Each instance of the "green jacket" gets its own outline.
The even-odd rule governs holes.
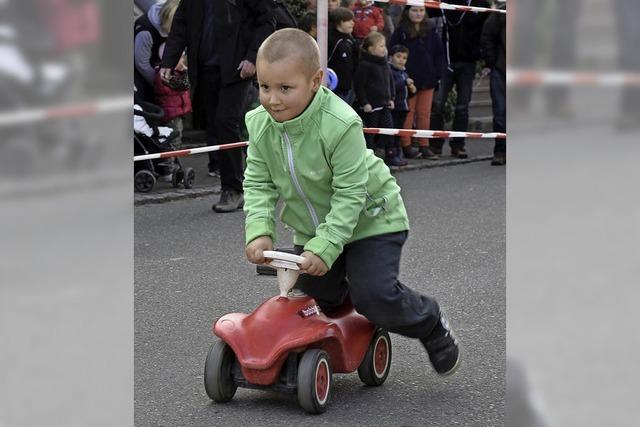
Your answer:
[[[269,236],[276,241],[275,209],[279,198],[285,202],[280,219],[294,230],[294,243],[319,256],[330,268],[342,251],[345,244],[367,237],[409,229],[409,223],[399,187],[387,166],[366,147],[361,119],[348,105],[326,88],[321,87],[305,111],[299,116],[287,122],[277,123],[262,106],[247,113],[246,122],[250,140],[244,182],[245,212],[246,216],[245,231],[247,244],[261,236]]]

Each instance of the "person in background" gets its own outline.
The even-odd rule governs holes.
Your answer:
[[[328,0],[328,10],[329,12],[333,11],[339,7],[340,7],[340,0]]]
[[[362,46],[362,56],[355,75],[354,84],[358,106],[363,120],[364,126],[370,128],[389,128],[393,127],[391,111],[394,107],[395,87],[387,61],[386,40],[382,34],[377,32],[372,32],[364,40]],[[408,162],[401,157],[401,150],[392,135],[367,134],[365,138],[368,148],[372,149],[378,157],[385,159],[386,163],[391,166],[405,166]]]
[[[382,32],[384,29],[384,25],[383,10],[379,7],[375,6],[373,0],[357,0],[353,7],[355,25],[354,28],[353,35],[357,40],[362,41],[372,32]]]
[[[338,84],[334,91],[338,96],[351,106],[356,98],[353,89],[353,77],[358,64],[359,49],[357,43],[351,34],[354,26],[354,17],[353,13],[350,9],[339,7],[329,13],[330,26],[328,38],[328,67],[332,69],[336,74],[338,78]]]
[[[443,35],[445,47],[446,60],[446,67],[436,95],[431,118],[431,125],[434,130],[444,130],[444,111],[449,94],[455,85],[457,96],[452,130],[465,132],[468,130],[469,114],[469,105],[471,101],[473,85],[476,72],[476,63],[481,58],[480,38],[484,21],[490,13],[479,13],[455,11],[443,11],[439,9],[429,9],[430,16],[442,16],[444,23]],[[463,158],[468,157],[465,147],[465,138],[449,138],[449,142],[452,157]],[[449,3],[463,6],[492,7],[487,0],[450,0]],[[440,138],[433,138],[431,142],[431,149],[436,154],[441,154],[444,141]]]
[[[485,22],[481,36],[482,56],[485,62],[485,67],[490,70],[490,92],[492,101],[493,119],[493,132],[506,133],[506,14],[492,13]],[[501,139],[495,138],[494,155],[490,165],[498,166],[506,164],[506,139]],[[503,4],[500,8],[505,8]]]
[[[315,39],[317,38],[317,16],[315,12],[309,12],[305,13],[302,17],[299,22],[299,29],[304,31],[310,35]]]
[[[408,100],[410,96],[415,96],[417,89],[413,81],[406,72],[405,67],[406,62],[409,55],[409,51],[407,47],[402,45],[395,45],[390,49],[389,56],[389,60],[391,72],[395,87],[395,92],[394,107],[391,112],[393,121],[394,128],[399,129],[403,128],[409,108]],[[395,135],[396,146],[401,146],[399,137]],[[418,156],[422,155],[418,151]]]
[[[275,22],[272,1],[246,0],[239,2],[208,0],[181,0],[175,14],[172,27],[166,42],[160,74],[164,81],[169,81],[182,54],[186,48],[189,64],[188,73],[195,100],[206,107],[207,133],[207,145],[227,144],[241,141],[240,122],[245,106],[246,94],[254,75],[257,50],[266,37],[274,31]],[[221,194],[218,202],[211,207],[215,212],[232,212],[242,207],[244,202],[242,185],[243,177],[242,151],[237,149],[218,151],[221,180]],[[213,172],[216,156],[210,156],[209,172]]]
[[[406,46],[411,53],[408,58],[406,65],[407,72],[414,80],[417,91],[416,96],[409,98],[409,110],[402,129],[430,129],[430,117],[434,91],[438,84],[441,77],[444,64],[443,48],[432,21],[427,19],[426,10],[421,6],[406,6],[404,10],[399,24],[390,41],[391,46],[398,44]],[[411,137],[405,136],[401,138],[405,158],[415,158],[420,154],[423,159],[436,160],[440,158],[429,148],[429,139],[423,138],[418,139],[419,148],[413,147]]]
[[[137,96],[140,100],[152,103],[156,103],[154,91],[154,82],[158,67],[161,61],[160,48],[164,44],[170,30],[174,15],[178,6],[178,0],[168,0],[165,2],[152,5],[146,14],[139,17],[134,24],[134,84],[137,89]],[[180,70],[185,70],[184,62],[180,62],[176,68]]]

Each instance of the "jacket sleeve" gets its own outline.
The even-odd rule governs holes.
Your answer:
[[[275,212],[279,194],[273,182],[266,164],[255,144],[250,143],[246,160],[247,164],[244,174],[245,178],[243,184],[245,204],[244,203],[245,221],[245,242],[247,244],[259,237],[264,236],[270,236],[273,241],[277,241]]]
[[[362,107],[370,102],[369,101],[366,92],[366,87],[368,75],[367,70],[367,66],[361,62],[358,66],[354,76],[354,90],[356,95],[357,103]]]
[[[390,95],[390,99],[391,101],[395,101],[396,92],[395,81],[393,77],[393,73],[392,73],[390,65],[388,65],[387,64]]]
[[[498,45],[497,43],[500,37],[500,28],[497,14],[492,14],[492,16],[488,17],[483,27],[481,38],[481,43],[482,57],[485,62],[487,68],[494,68],[497,60]]]
[[[276,26],[273,1],[257,0],[246,1],[247,6],[250,10],[255,19],[253,26],[253,39],[249,46],[247,53],[244,59],[249,61],[254,65],[256,62],[257,52],[260,46],[269,35],[275,31],[275,26]]]
[[[188,31],[186,17],[187,12],[186,9],[188,1],[182,0],[179,4],[174,15],[169,36],[167,38],[161,62],[161,68],[174,68],[178,63],[188,43]]]
[[[147,31],[142,31],[134,38],[134,65],[144,78],[150,85],[154,85],[155,69],[150,65],[150,60],[152,53],[153,40],[151,34]]]
[[[352,236],[366,201],[366,188],[368,180],[368,171],[366,163],[367,153],[360,120],[354,120],[340,138],[330,157],[330,162],[333,169],[331,207],[323,223],[317,227],[315,236],[305,244],[304,249],[312,252],[321,258],[330,269],[343,250],[345,244]]]
[[[435,67],[435,71],[436,79],[439,80],[442,78],[443,72],[447,65],[446,62],[444,47],[442,40],[438,35],[435,30],[429,35],[432,39],[433,53],[433,59]]]

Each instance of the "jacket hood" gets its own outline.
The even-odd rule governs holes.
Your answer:
[[[150,8],[147,14],[149,20],[154,27],[160,34],[163,37],[167,37],[168,33],[162,28],[161,22],[160,13],[162,6],[162,4],[153,4]]]

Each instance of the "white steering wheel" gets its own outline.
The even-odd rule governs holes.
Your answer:
[[[285,269],[296,270],[300,270],[299,264],[303,262],[304,258],[300,256],[284,252],[276,251],[264,251],[263,253],[264,257],[271,260],[269,263],[272,267]]]

